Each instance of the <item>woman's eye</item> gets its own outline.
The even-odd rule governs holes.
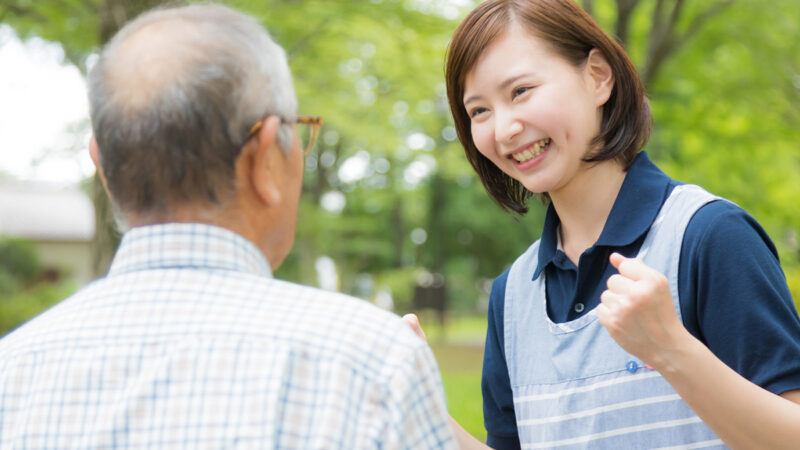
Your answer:
[[[512,93],[512,98],[516,98],[516,97],[525,93],[526,92],[531,89],[531,87],[525,86],[521,86],[516,88],[515,88]]]
[[[470,118],[474,118],[479,115],[488,110],[486,108],[478,107],[480,108],[476,108],[472,109],[469,113]]]

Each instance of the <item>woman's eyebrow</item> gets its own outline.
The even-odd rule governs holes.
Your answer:
[[[527,73],[524,73],[513,76],[509,77],[509,78],[502,82],[499,86],[501,90],[505,90],[510,85],[514,83],[520,79],[528,75]]]
[[[499,86],[499,90],[504,90],[510,85],[514,83],[520,79],[530,74],[527,73],[522,73],[520,74],[511,76],[502,82]],[[476,94],[468,97],[464,99],[463,104],[465,105],[472,101],[476,100],[481,96]]]

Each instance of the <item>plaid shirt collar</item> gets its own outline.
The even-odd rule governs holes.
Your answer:
[[[251,273],[272,278],[272,273],[269,263],[261,252],[253,243],[232,231],[211,225],[195,223],[166,223],[133,228],[124,234],[109,271],[110,276],[136,271],[187,268],[223,270]]]

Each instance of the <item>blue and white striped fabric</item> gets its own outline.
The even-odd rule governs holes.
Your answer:
[[[504,307],[505,347],[520,442],[523,449],[708,449],[726,448],[724,444],[696,415],[662,376],[622,349],[599,322],[595,310],[570,322],[554,324],[547,315],[544,271],[537,279],[531,280],[531,272],[538,256],[538,241],[512,265],[509,272]],[[682,185],[673,190],[652,225],[638,254],[648,265],[665,274],[670,283],[675,307],[680,315],[677,281],[680,247],[686,226],[696,210],[717,198],[696,186]]]
[[[108,276],[95,282],[0,340],[0,449],[131,448],[454,448],[440,376],[430,349],[398,317],[354,298],[272,279],[268,263],[252,243],[227,230],[200,224],[167,224],[135,228],[125,235]]]

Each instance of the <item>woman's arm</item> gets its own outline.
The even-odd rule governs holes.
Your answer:
[[[492,450],[488,446],[474,437],[458,424],[452,416],[450,418],[450,423],[454,433],[458,445],[461,450],[483,450],[487,449]]]
[[[685,329],[677,314],[666,278],[637,259],[628,259],[614,253],[609,260],[621,272],[611,277],[597,310],[598,318],[619,345],[658,371],[694,411],[725,443],[734,448],[797,448],[800,441],[800,391],[791,391],[776,395],[752,383],[727,366]]]
[[[490,448],[474,437],[458,424],[452,416],[450,416],[450,423],[460,449],[465,450],[479,450],[490,449]],[[402,317],[418,336],[426,341],[426,337],[417,317],[415,314],[407,314]]]

